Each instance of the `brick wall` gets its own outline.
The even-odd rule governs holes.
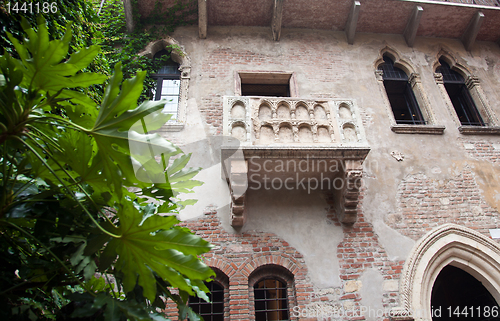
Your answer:
[[[225,80],[228,86],[225,92],[234,90],[233,70],[236,64],[236,70],[266,70],[267,66],[273,66],[273,71],[298,71],[312,83],[323,82],[336,83],[349,74],[349,67],[343,62],[339,50],[329,46],[324,45],[326,40],[319,36],[311,35],[306,42],[302,41],[292,48],[284,46],[279,49],[280,55],[265,54],[248,50],[235,50],[228,48],[215,49],[207,54],[201,65],[201,73],[209,78],[209,82]],[[221,95],[213,93],[201,98],[200,110],[207,123],[217,128],[218,135],[222,132],[222,102]],[[333,98],[337,97],[332,91],[328,93],[313,93],[312,96],[319,98]]]
[[[365,220],[362,210],[362,205],[363,195],[367,191],[363,190],[360,199],[360,204],[358,207],[358,218],[356,223],[351,226],[343,225],[343,232],[344,238],[337,248],[337,256],[339,259],[340,271],[340,275],[343,285],[339,297],[341,306],[348,310],[350,309],[354,311],[353,315],[345,319],[352,320],[366,320],[359,313],[362,298],[359,291],[352,291],[347,284],[355,284],[360,281],[361,276],[366,269],[377,269],[382,275],[385,281],[389,281],[398,282],[403,268],[404,260],[398,260],[394,261],[389,259],[385,250],[381,245],[371,223]],[[385,311],[389,311],[393,307],[398,306],[399,294],[396,288],[383,289],[383,295],[382,304]],[[332,223],[338,226],[342,226],[338,220],[336,214],[332,212],[328,217]],[[332,209],[334,207],[334,203],[332,199],[327,199]],[[326,300],[323,296],[319,300]],[[386,315],[383,320],[388,320]]]
[[[486,141],[482,141],[466,139],[462,139],[461,142],[463,147],[472,158],[480,160],[485,160],[494,163],[500,163],[500,144]]]
[[[217,94],[211,94],[207,96],[202,98],[202,102],[199,108],[201,112],[204,117],[207,124],[211,125],[216,128],[216,135],[222,135],[222,126],[223,102],[221,95]]]
[[[217,268],[229,278],[229,314],[231,320],[253,320],[253,306],[250,302],[249,275],[258,268],[268,265],[278,265],[291,272],[294,279],[294,290],[290,294],[290,308],[295,305],[302,306],[308,303],[308,298],[313,286],[306,280],[307,270],[302,255],[287,243],[272,233],[250,232],[241,235],[227,233],[221,227],[215,210],[208,210],[202,219],[182,223],[208,241],[215,245],[214,249],[205,255],[205,261],[209,266]],[[175,320],[175,310],[171,303],[166,309],[167,314]]]
[[[409,175],[403,179],[398,188],[397,196],[398,212],[389,215],[387,221],[389,225],[404,235],[416,240],[433,228],[446,223],[453,223],[473,228],[484,234],[489,235],[488,229],[500,227],[500,219],[497,211],[487,204],[477,183],[474,174],[469,167],[465,167],[461,173],[454,178],[444,181],[436,181],[423,174]],[[488,155],[488,144],[482,143],[477,143],[479,148],[471,152],[477,155]]]
[[[337,256],[339,260],[341,286],[337,288],[321,289],[315,288],[309,281],[307,267],[302,254],[292,247],[284,240],[272,233],[254,231],[241,234],[226,233],[221,226],[215,209],[207,210],[202,218],[186,222],[182,224],[215,245],[214,249],[205,256],[205,262],[226,275],[229,281],[228,307],[226,305],[226,320],[254,320],[253,289],[251,285],[252,273],[262,267],[268,265],[276,265],[284,268],[293,274],[293,285],[288,292],[290,314],[291,320],[322,320],[321,314],[334,308],[342,308],[348,311],[345,320],[364,320],[359,311],[362,304],[362,298],[359,291],[362,285],[356,288],[349,287],[349,285],[359,281],[364,271],[369,268],[376,269],[382,274],[385,280],[391,280],[395,282],[399,279],[404,261],[391,261],[380,244],[371,224],[364,219],[360,205],[357,222],[351,226],[343,226],[343,239],[337,248]],[[398,304],[398,294],[397,287],[384,291],[381,304],[388,310]],[[327,214],[328,224],[341,226],[334,212],[333,197],[328,200],[330,207]],[[292,310],[294,306],[298,306],[298,311],[317,312],[320,317],[293,317],[298,314]],[[172,320],[177,320],[175,305],[169,301],[165,311]]]

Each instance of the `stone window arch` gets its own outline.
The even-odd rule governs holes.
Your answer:
[[[471,229],[454,224],[445,224],[429,232],[415,244],[403,268],[400,283],[400,306],[391,310],[390,315],[393,320],[431,320],[431,299],[432,289],[436,279],[445,266],[452,266],[461,269],[480,281],[497,302],[500,302],[500,246],[489,238]]]
[[[393,49],[387,47],[382,50],[375,64],[375,74],[380,86],[381,93],[385,99],[392,130],[397,133],[411,133],[442,134],[444,130],[444,126],[436,125],[434,115],[431,111],[427,96],[424,91],[421,83],[420,76],[408,62],[400,58],[400,55]]]
[[[184,49],[179,44],[177,41],[170,37],[165,37],[165,38],[152,42],[146,46],[146,48],[138,54],[154,60],[155,55],[162,53],[164,50],[169,53],[171,62],[177,64],[180,83],[179,87],[177,112],[175,121],[167,123],[162,130],[169,131],[180,131],[183,129],[186,119],[187,101],[189,84],[190,80],[191,64],[190,60]]]
[[[249,292],[250,302],[253,303],[253,310],[256,321],[275,320],[290,320],[292,316],[291,312],[295,302],[294,275],[288,270],[281,266],[273,264],[266,264],[255,269],[249,276]]]
[[[500,127],[498,127],[498,120],[493,113],[482,89],[479,78],[473,74],[466,64],[461,62],[446,51],[441,50],[438,55],[433,67],[435,80],[456,123],[461,134],[500,134]],[[464,99],[465,103],[458,101]]]

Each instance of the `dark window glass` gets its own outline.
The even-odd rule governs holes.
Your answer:
[[[288,84],[241,84],[241,90],[243,96],[263,96],[284,97],[290,97],[290,90]]]
[[[254,293],[255,311],[256,321],[285,320],[289,320],[288,311],[288,304],[286,284],[276,279],[264,279],[254,285]]]
[[[425,123],[407,76],[404,71],[394,66],[393,61],[384,55],[384,63],[377,68],[383,71],[383,76],[384,84],[394,115],[397,124],[425,124]]]
[[[156,100],[166,99],[167,101],[164,108],[164,112],[172,114],[172,119],[176,119],[177,117],[178,104],[180,92],[180,73],[178,64],[169,58],[169,59],[165,61],[159,69],[157,73],[152,75],[157,81],[156,87],[153,91],[153,99]],[[156,60],[160,59],[169,55],[169,51],[163,50],[155,54],[153,59]]]
[[[224,321],[224,290],[223,286],[213,280],[212,282],[206,284],[210,291],[208,295],[212,303],[209,303],[204,300],[197,297],[189,297],[189,306],[197,313],[203,317],[205,321]]]
[[[482,119],[472,98],[468,89],[465,84],[464,78],[458,73],[455,71],[451,70],[450,66],[444,61],[440,58],[439,62],[442,65],[435,70],[443,75],[443,82],[452,103],[459,119],[462,125],[477,126],[484,126],[485,124]]]

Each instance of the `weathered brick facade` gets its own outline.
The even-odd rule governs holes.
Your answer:
[[[179,27],[172,35],[190,61],[190,80],[182,129],[165,133],[166,137],[184,146],[199,157],[194,165],[204,167],[198,178],[206,183],[191,196],[200,200],[195,206],[188,206],[181,215],[184,225],[213,244],[215,248],[203,258],[217,273],[216,281],[225,288],[224,320],[256,320],[254,286],[270,276],[286,284],[289,318],[295,320],[430,320],[433,284],[443,267],[449,265],[462,269],[484,284],[493,297],[500,303],[500,247],[494,233],[500,226],[500,104],[500,48],[491,38],[499,37],[500,13],[493,0],[477,4],[456,5],[393,0],[361,1],[358,30],[351,45],[345,29],[351,7],[356,10],[356,2],[344,0],[334,2],[313,1],[314,12],[330,12],[332,28],[325,27],[329,21],[307,16],[297,1],[284,2],[283,29],[263,27],[263,20],[271,24],[272,16],[260,6],[284,1],[263,1],[250,2],[247,7],[228,2],[208,10],[208,35],[199,39],[204,30],[199,26]],[[400,123],[392,106],[380,67],[386,57],[405,73],[423,119],[419,124]],[[443,58],[462,78],[484,122],[483,126],[469,126],[462,124],[447,93],[443,76],[436,72]],[[241,78],[249,82],[279,80],[280,85],[289,78],[292,97],[277,98],[241,96]],[[276,161],[301,161],[334,160],[343,166],[338,170],[302,171],[298,169],[279,172]],[[239,138],[241,155],[226,159],[222,148],[213,140],[225,135]],[[340,179],[346,186],[311,189],[311,179],[323,179],[323,173],[331,180]],[[482,21],[482,13],[486,17],[474,43],[467,34],[467,25]],[[407,32],[423,10],[422,17],[413,38]],[[282,184],[273,189],[272,180],[290,180],[291,189]],[[165,312],[175,320],[176,309],[170,301]],[[295,184],[302,180],[309,182],[304,189]],[[262,181],[252,181],[252,174],[257,175]],[[356,186],[356,178],[362,179],[362,186]],[[318,105],[325,113],[316,113]],[[279,30],[279,41],[273,40]]]
[[[208,209],[200,219],[185,222],[181,225],[187,227],[213,244],[215,249],[205,256],[203,260],[217,272],[216,280],[223,284],[228,279],[227,303],[225,311],[226,318],[233,320],[254,320],[253,293],[251,274],[260,267],[278,265],[293,273],[293,286],[289,287],[289,301],[290,305],[299,307],[292,320],[315,320],[315,317],[305,318],[300,315],[306,308],[312,316],[316,314],[321,318],[334,308],[345,308],[347,318],[352,320],[363,319],[360,314],[361,297],[358,292],[360,286],[360,278],[364,270],[368,268],[377,269],[383,275],[384,281],[398,280],[401,273],[403,261],[390,261],[380,244],[371,224],[366,222],[361,214],[355,225],[343,227],[344,238],[337,248],[342,286],[325,290],[315,288],[307,279],[308,272],[302,254],[272,233],[252,232],[240,234],[230,234],[222,229],[215,209]],[[383,296],[383,308],[389,309],[396,306],[398,301],[398,291],[389,285],[385,290]],[[177,320],[177,311],[174,302],[169,302],[165,311],[172,320]],[[326,214],[327,224],[341,226],[335,214]],[[279,273],[268,273],[268,275],[279,276]]]
[[[401,181],[398,191],[399,213],[390,215],[391,225],[402,234],[417,240],[433,228],[448,223],[454,223],[470,227],[486,235],[490,234],[489,229],[500,228],[500,218],[497,211],[486,203],[482,194],[476,182],[474,173],[469,168],[465,168],[460,174],[446,181],[438,181],[427,178],[424,174],[410,175]]]

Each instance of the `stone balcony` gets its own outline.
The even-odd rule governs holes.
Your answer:
[[[355,101],[346,99],[308,99],[281,97],[265,97],[225,96],[223,104],[223,134],[234,141],[222,147],[223,174],[229,185],[232,197],[231,222],[234,227],[242,227],[246,219],[245,202],[247,189],[263,184],[263,178],[268,179],[283,189],[283,182],[293,184],[301,178],[310,184],[321,182],[321,189],[331,191],[338,202],[337,212],[341,223],[355,223],[362,175],[362,164],[370,149],[368,145],[360,116]],[[236,139],[239,143],[239,149],[234,148]],[[311,192],[311,186],[307,184],[307,192]],[[297,164],[301,165],[300,170],[300,178]]]

